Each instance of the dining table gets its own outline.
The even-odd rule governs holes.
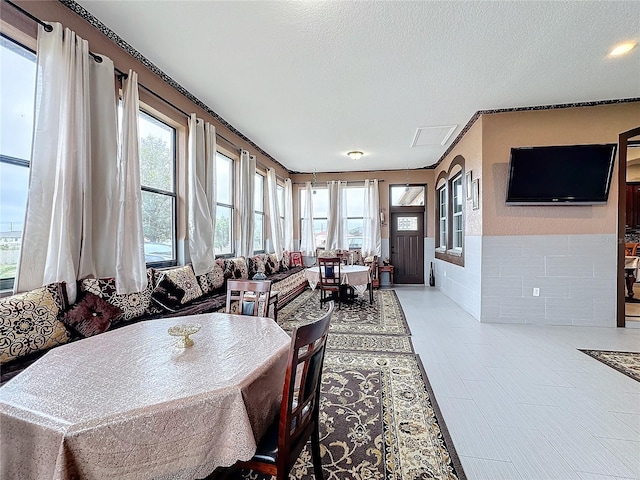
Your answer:
[[[371,275],[369,266],[355,265],[342,265],[340,268],[340,284],[351,286],[359,294],[363,294],[369,289],[369,295],[370,303],[373,303],[373,292],[371,282]],[[310,287],[313,291],[319,282],[321,269],[323,267],[317,266],[313,266],[305,269],[305,276],[307,279]]]
[[[165,479],[188,480],[204,478],[218,467],[232,466],[237,460],[249,460],[255,452],[257,443],[278,414],[286,368],[290,338],[272,319],[219,313],[143,321],[54,348],[20,374],[0,387],[0,478],[16,480],[50,479],[57,480],[88,479]],[[200,330],[190,336],[193,346],[181,347],[177,338],[168,334],[169,328],[186,323],[200,325]]]

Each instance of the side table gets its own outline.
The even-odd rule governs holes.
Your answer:
[[[378,271],[380,275],[383,272],[388,272],[390,277],[390,287],[393,287],[394,283],[394,277],[393,279],[394,271],[394,266],[392,265],[382,265],[378,267]]]

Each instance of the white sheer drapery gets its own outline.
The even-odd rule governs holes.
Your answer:
[[[293,216],[293,203],[292,184],[291,179],[287,178],[284,182],[284,196],[285,194],[284,203],[284,216],[283,249],[286,251],[293,251],[294,247],[293,238],[294,231]]]
[[[254,195],[256,163],[256,157],[243,150],[240,157],[240,175],[239,188],[241,198],[239,208],[240,230],[239,234],[238,247],[236,252],[237,256],[243,256],[247,258],[253,255],[253,246],[255,218]]]
[[[365,193],[364,206],[364,213],[363,217],[364,223],[362,253],[364,257],[376,255],[381,256],[381,236],[379,206],[379,196],[378,179],[371,180],[366,179],[364,186]]]
[[[282,226],[280,222],[280,214],[277,195],[277,182],[275,169],[269,168],[267,171],[267,192],[269,208],[272,245],[278,260],[280,260],[282,256],[283,237]]]
[[[305,206],[302,218],[301,241],[301,251],[304,256],[316,256],[316,249],[314,228],[313,221],[313,191],[311,182],[307,181],[305,184],[304,199],[305,197]]]
[[[201,119],[196,118],[196,114],[191,114],[189,121],[189,128],[188,177],[189,181],[188,198],[188,223],[189,237],[188,241],[190,258],[196,275],[202,275],[212,270],[215,262],[214,242],[215,222],[215,209],[212,214],[212,208],[215,208],[215,193],[212,180],[215,176],[215,155],[216,149],[215,128]]]
[[[346,192],[347,182],[343,181],[331,181],[327,183],[329,196],[329,207],[327,231],[326,246],[327,249],[349,249],[348,238],[348,228],[347,205]]]
[[[116,242],[118,215],[117,119],[113,61],[103,56],[99,64],[89,54],[88,42],[57,23],[52,23],[53,32],[46,32],[42,26],[38,27],[36,116],[34,129],[27,208],[14,292],[27,291],[49,283],[65,281],[70,302],[76,299],[76,280],[88,276],[114,276],[116,272]]]
[[[129,69],[128,77],[123,83],[122,119],[120,131],[120,149],[118,161],[118,176],[119,180],[116,277],[116,290],[118,294],[138,292],[144,290],[147,285],[146,267],[144,249],[144,239],[142,219],[142,199],[140,175],[140,165],[138,124],[139,118],[138,74]]]

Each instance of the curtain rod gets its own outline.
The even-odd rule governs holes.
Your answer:
[[[363,180],[353,180],[349,181],[345,181],[348,183],[362,183],[365,181]],[[292,185],[304,185],[307,183],[305,182],[292,182]],[[316,185],[319,184],[324,183],[326,182],[320,181],[313,182],[312,180],[312,185]],[[386,181],[383,179],[368,179],[371,180],[376,180],[380,183]]]
[[[9,0],[1,0],[43,27],[46,32],[50,32],[54,29],[51,25],[41,20]],[[152,95],[175,110],[183,114],[185,117],[190,118],[190,114],[186,112],[141,83],[137,85],[142,88]],[[226,137],[216,131],[216,136],[232,146],[238,151],[244,150]],[[129,75],[114,66],[114,70],[117,72],[119,79],[126,79]],[[90,51],[88,52],[97,63],[102,63],[103,57]],[[266,171],[268,167],[258,162],[256,164]],[[276,174],[277,178],[284,180],[284,178]]]

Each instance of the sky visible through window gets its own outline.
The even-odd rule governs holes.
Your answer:
[[[0,116],[2,120],[0,134],[0,154],[29,161],[30,157],[33,126],[36,68],[35,55],[0,36],[0,99]],[[28,168],[2,163],[0,167],[0,232],[22,230],[26,206],[29,173]]]

